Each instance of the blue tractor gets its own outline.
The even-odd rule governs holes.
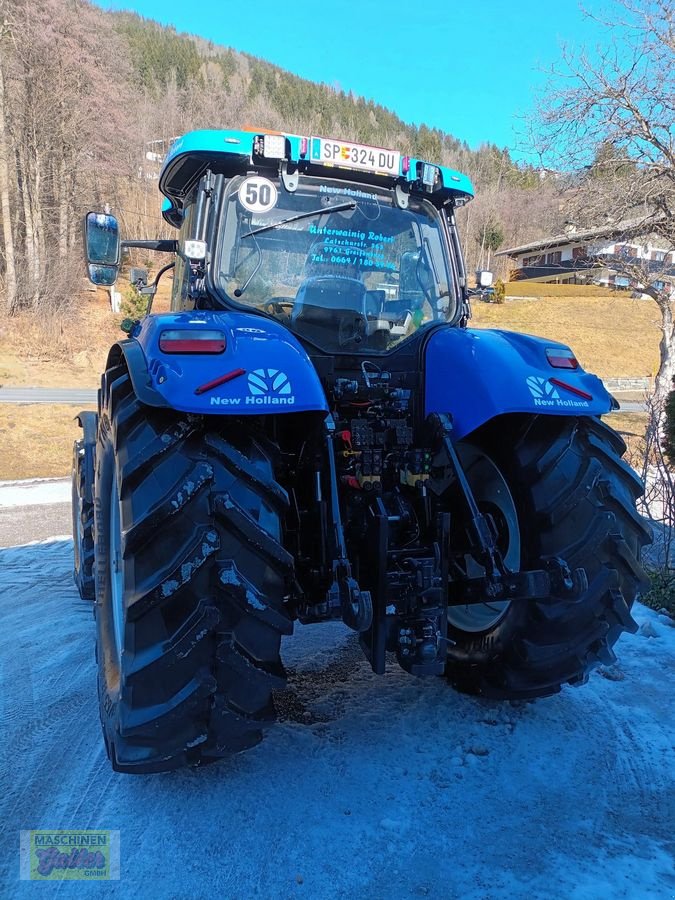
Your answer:
[[[128,338],[112,346],[101,382],[98,413],[80,413],[83,436],[74,446],[73,485],[76,581],[84,597],[95,597],[100,712],[107,752],[116,771],[145,773],[208,762],[255,745],[274,716],[274,693],[286,684],[279,646],[296,620],[304,624],[339,619],[354,629],[374,673],[383,673],[388,652],[413,676],[443,676],[457,689],[489,698],[530,699],[583,683],[594,666],[614,661],[613,645],[624,630],[635,631],[630,609],[644,579],[639,552],[650,536],[635,508],[642,484],[621,457],[626,445],[600,419],[614,404],[599,378],[582,370],[569,346],[507,331],[471,329],[467,282],[454,211],[473,197],[465,175],[390,150],[326,138],[236,131],[197,131],[174,142],[160,172],[164,219],[179,232],[175,240],[121,241],[114,217],[90,212],[84,225],[89,276],[95,284],[114,284],[123,246],[169,252],[173,271],[172,310],[127,323]]]

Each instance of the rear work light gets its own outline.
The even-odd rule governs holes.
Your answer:
[[[159,342],[159,349],[163,352],[169,354],[220,354],[226,349],[226,338],[224,333],[216,330],[173,329],[161,331]]]
[[[284,134],[262,134],[255,137],[253,147],[255,154],[266,159],[277,160],[282,160],[286,158],[286,139]]]
[[[556,347],[550,347],[545,350],[548,362],[552,367],[570,369],[574,370],[578,368],[579,364],[572,350],[568,348]]]
[[[183,248],[185,256],[189,259],[195,261],[204,260],[206,257],[206,251],[207,247],[205,241],[197,240],[186,240]]]

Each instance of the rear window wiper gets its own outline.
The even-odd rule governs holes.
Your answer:
[[[326,213],[355,209],[357,206],[356,202],[352,201],[336,205],[324,207],[320,209],[309,211],[292,216],[277,222],[265,225],[241,235],[242,239],[256,235],[282,226],[297,221]]]

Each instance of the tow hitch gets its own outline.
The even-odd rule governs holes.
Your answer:
[[[548,560],[546,569],[523,571],[455,581],[448,586],[448,606],[459,606],[485,603],[492,601],[531,601],[542,600],[553,595],[568,598],[577,596],[585,591],[588,585],[585,569],[570,570],[566,562],[558,557]]]

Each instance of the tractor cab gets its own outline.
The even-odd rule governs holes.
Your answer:
[[[176,311],[197,308],[239,310],[272,317],[326,353],[385,353],[430,322],[457,323],[465,312],[464,273],[457,243],[451,237],[453,207],[471,197],[472,188],[465,176],[390,151],[324,139],[225,132],[205,132],[189,135],[171,149],[159,183],[166,196],[164,218],[180,229],[173,307]]]
[[[212,263],[210,297],[220,306],[258,311],[279,319],[301,338],[306,338],[327,352],[387,351],[429,321],[453,321],[462,302],[446,245],[441,212],[423,198],[408,197],[405,209],[397,205],[393,191],[376,187],[358,190],[358,183],[306,176],[292,193],[278,188],[275,179],[240,175],[227,184]],[[259,211],[246,201],[251,192],[269,198],[266,209]],[[183,302],[183,296],[177,292],[176,301]]]

